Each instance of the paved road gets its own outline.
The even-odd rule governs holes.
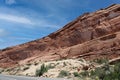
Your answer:
[[[0,75],[0,80],[69,80],[67,79],[57,79],[47,78],[35,77],[30,77],[18,76],[14,76],[4,75]]]

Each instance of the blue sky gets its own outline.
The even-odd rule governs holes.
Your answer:
[[[48,35],[50,33],[55,31],[59,29],[69,22],[73,20],[82,14],[86,12],[92,12],[97,10],[101,8],[104,8],[114,3],[120,4],[120,0],[0,0],[0,49],[6,48],[7,47],[16,45],[20,44],[37,39],[41,38]]]

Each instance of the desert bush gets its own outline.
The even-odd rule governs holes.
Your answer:
[[[88,71],[84,71],[80,73],[81,78],[82,77],[86,77],[89,76],[89,72]]]
[[[64,70],[62,70],[62,72],[61,70],[58,76],[58,77],[62,77],[69,76],[69,72]]]
[[[42,64],[39,70],[38,68],[36,71],[36,76],[41,76],[46,72],[48,71],[48,67],[46,66],[44,65],[46,64]]]
[[[80,73],[80,74],[76,72],[75,71],[74,76],[81,76],[79,77],[80,79],[81,80],[87,80],[84,78],[90,78],[90,80],[120,80],[120,62],[113,65],[110,65],[107,63],[104,64],[104,66],[96,68],[94,69],[96,70],[86,71],[86,70]]]
[[[114,65],[114,67],[107,64],[103,66],[105,67],[97,68],[94,70],[90,72],[90,76],[95,79],[95,77],[97,77],[101,80],[120,80],[120,63],[118,63]]]
[[[90,77],[94,78],[99,77],[101,79],[103,79],[105,75],[105,71],[104,70],[100,68],[96,68],[96,69],[91,71],[90,73]]]
[[[102,58],[93,60],[95,62],[99,64],[107,63],[108,61],[108,59],[106,58]]]
[[[80,74],[77,72],[75,72],[73,73],[74,77],[80,77]]]

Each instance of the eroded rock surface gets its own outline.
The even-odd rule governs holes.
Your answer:
[[[111,58],[118,57],[120,54],[120,11],[120,4],[116,4],[107,8],[91,13],[86,13],[66,25],[61,29],[53,33],[52,33],[46,37],[30,42],[12,47],[7,48],[0,51],[0,67],[9,67],[15,65],[26,63],[28,61],[37,60],[37,59],[41,60],[45,60],[49,61],[50,60],[54,60],[64,58],[71,58],[82,57],[86,59],[92,59],[100,56],[103,57],[108,56],[106,57]]]

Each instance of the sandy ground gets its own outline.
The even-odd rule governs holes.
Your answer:
[[[71,75],[75,72],[79,72],[82,71],[83,67],[85,66],[89,66],[89,64],[88,64],[89,62],[87,62],[83,59],[67,59],[63,60],[59,60],[55,61],[44,62],[38,61],[26,64],[27,65],[24,65],[10,69],[3,70],[5,71],[1,73],[6,74],[11,74],[16,75],[31,76],[35,76],[36,70],[39,69],[40,69],[41,65],[44,64],[47,66],[52,66],[52,68],[48,69],[48,70],[47,72],[43,74],[43,77],[55,78],[58,77],[58,76],[60,72],[61,71],[63,70],[69,72],[70,76],[68,77],[72,77],[74,75]]]
[[[78,72],[79,69],[79,71],[82,70],[83,66],[88,65],[88,64],[85,60],[81,59],[69,59],[65,60],[54,61],[46,62],[41,62],[37,63],[39,65],[33,65],[36,63],[33,63],[28,67],[30,68],[24,71],[20,71],[17,73],[15,74],[25,75],[34,76],[37,69],[39,69],[43,63],[47,66],[51,65],[52,66],[54,67],[50,69],[49,68],[48,72],[44,73],[43,76],[44,77],[48,77],[53,78],[58,76],[61,70],[67,71],[71,74],[74,72]]]

